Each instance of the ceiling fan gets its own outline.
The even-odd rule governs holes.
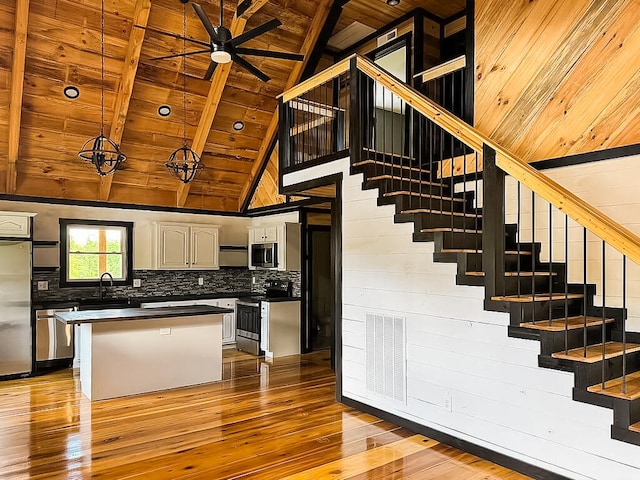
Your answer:
[[[219,64],[224,64],[233,61],[263,81],[268,82],[271,78],[239,55],[258,56],[297,61],[302,61],[304,56],[299,54],[247,48],[242,47],[241,45],[254,38],[276,28],[281,25],[280,20],[274,19],[238,36],[233,37],[229,29],[225,27],[223,22],[224,0],[220,0],[220,9],[219,26],[214,26],[200,5],[196,3],[192,3],[194,9],[209,35],[210,39],[209,43],[173,34],[169,34],[176,38],[200,45],[208,48],[200,50],[152,58],[152,61],[204,53],[209,53],[211,57],[211,62],[204,77],[205,80],[210,80]],[[179,0],[186,4],[189,0]],[[240,8],[248,2],[241,3]]]

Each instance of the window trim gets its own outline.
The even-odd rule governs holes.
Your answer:
[[[99,286],[99,280],[85,280],[71,281],[67,280],[68,272],[68,241],[67,234],[69,226],[95,226],[124,228],[126,233],[124,258],[125,256],[124,269],[125,280],[114,280],[113,286],[131,286],[133,282],[133,222],[126,222],[102,220],[91,220],[79,219],[59,218],[60,232],[60,287],[95,287]]]

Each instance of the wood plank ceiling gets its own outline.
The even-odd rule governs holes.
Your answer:
[[[500,0],[481,0],[476,2],[476,127],[496,141],[528,161],[533,161],[640,143],[640,5],[640,0],[574,0],[567,2],[540,0],[528,2],[504,2]]]
[[[205,172],[179,198],[180,182],[170,177],[163,166],[171,153],[183,143],[183,59],[151,60],[157,56],[182,52],[182,41],[162,33],[182,34],[183,16],[180,0],[105,0],[104,132],[121,141],[121,150],[128,156],[121,169],[106,181],[75,155],[86,140],[99,134],[101,126],[101,0],[0,0],[0,192],[25,196],[48,197],[173,207],[177,205],[198,209],[236,211],[272,121],[278,96],[288,83],[297,81],[290,72],[299,71],[296,62],[256,57],[247,58],[272,78],[267,84],[232,64],[224,87],[218,86],[219,100],[211,118],[211,127],[199,131]],[[249,47],[298,53],[309,45],[314,22],[324,22],[330,0],[269,0],[242,26],[245,32],[276,17],[283,25],[245,44]],[[186,134],[190,145],[202,121],[205,106],[211,109],[212,82],[201,80],[210,62],[207,53],[186,57]],[[208,41],[206,32],[190,4],[187,8],[187,37]],[[217,0],[198,1],[215,24],[219,14]],[[62,94],[66,85],[77,85],[81,95],[73,101]],[[225,25],[230,27],[236,4],[225,2]],[[173,113],[165,119],[156,112],[161,104],[170,104]],[[238,133],[231,127],[236,120],[244,121],[245,129]],[[25,30],[24,62],[20,54]],[[18,83],[23,79],[23,94]]]

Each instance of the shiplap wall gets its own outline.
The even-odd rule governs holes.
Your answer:
[[[640,155],[544,170],[545,174],[634,233],[640,236],[640,197],[637,190],[637,180],[640,176]],[[545,261],[552,257],[555,262],[565,262],[565,225],[564,215],[553,207],[552,214],[552,249],[549,248],[549,203],[536,196],[535,206],[536,242],[542,242],[541,259]],[[606,246],[606,305],[612,307],[623,307],[622,255],[611,247]],[[626,306],[628,311],[627,330],[640,333],[640,266],[627,260],[627,279]],[[595,305],[602,305],[603,280],[602,273],[602,241],[588,231],[587,236],[587,282],[596,285]],[[568,276],[570,282],[583,284],[583,228],[571,219],[568,223],[569,234],[568,251],[569,255]],[[521,202],[520,229],[523,241],[531,241],[532,208],[531,191],[522,187],[520,193]],[[517,183],[507,176],[506,185],[507,193],[506,200],[507,222],[517,223]]]
[[[362,175],[349,176],[347,159],[284,176],[283,184],[287,185],[343,171],[343,396],[350,398],[571,478],[630,480],[640,478],[640,448],[610,439],[611,410],[575,402],[570,398],[574,374],[538,368],[539,342],[507,337],[508,314],[483,311],[483,288],[455,286],[456,265],[433,263],[433,243],[412,243],[413,224],[393,224],[394,206],[376,207],[377,191],[361,191]],[[365,319],[367,313],[383,313],[407,317],[407,404],[391,401],[366,390],[366,350]]]

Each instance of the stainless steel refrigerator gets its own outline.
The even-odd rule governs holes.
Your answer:
[[[0,240],[0,376],[29,373],[32,369],[31,296],[31,251],[32,245],[30,241],[14,241]]]

